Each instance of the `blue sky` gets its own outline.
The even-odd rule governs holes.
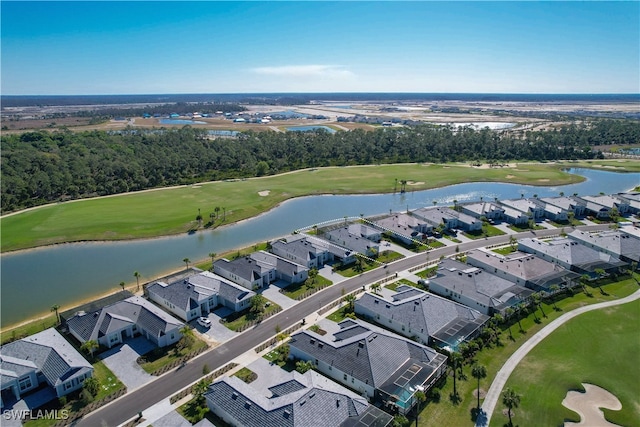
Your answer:
[[[640,2],[204,2],[13,2],[1,1],[1,90],[4,95],[182,93],[300,92],[633,93],[640,93]]]

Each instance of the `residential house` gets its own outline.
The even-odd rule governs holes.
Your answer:
[[[586,202],[579,198],[574,196],[562,196],[560,197],[555,197],[541,198],[541,200],[549,205],[555,206],[567,211],[569,216],[569,213],[578,218],[582,218],[586,213]]]
[[[263,251],[259,251],[251,254],[250,257],[260,264],[268,266],[274,270],[277,280],[282,280],[290,284],[303,282],[307,279],[309,268],[271,253]]]
[[[585,205],[585,214],[602,220],[606,220],[610,218],[610,214],[611,208],[602,204],[601,204],[591,197],[588,196],[579,198],[584,201]]]
[[[339,331],[332,334],[320,335],[308,329],[295,333],[289,341],[290,357],[310,361],[318,371],[353,390],[403,414],[407,414],[416,403],[415,392],[419,390],[428,391],[446,371],[446,357],[431,348],[358,320],[347,319],[339,323]]]
[[[500,201],[501,206],[506,208],[510,208],[520,212],[526,215],[531,219],[535,221],[539,221],[543,219],[545,214],[544,205],[531,199],[509,199]]]
[[[587,201],[595,203],[599,205],[604,206],[611,210],[615,208],[620,215],[626,215],[630,210],[630,206],[629,202],[622,197],[615,195],[600,195],[596,196],[585,196],[581,198]]]
[[[380,242],[382,237],[380,230],[373,227],[369,225],[360,223],[356,223],[348,225],[348,232],[353,235],[363,237],[374,242]]]
[[[391,296],[386,298],[377,294],[366,292],[355,302],[355,313],[360,314],[365,318],[408,338],[417,338],[421,343],[456,349],[459,343],[475,338],[484,324],[489,319],[487,315],[458,303],[411,286],[400,285]]]
[[[104,307],[96,311],[88,313],[80,311],[66,321],[70,333],[82,343],[91,340],[98,342],[98,344],[109,348],[122,343],[128,338],[141,335],[160,347],[170,345],[179,341],[182,335],[180,331],[184,324],[180,321],[150,302],[140,297],[134,296]]]
[[[205,395],[208,408],[226,423],[232,426],[252,427],[275,426],[280,427],[313,426],[323,427],[367,425],[385,427],[391,423],[392,417],[369,403],[367,399],[353,392],[312,370],[302,374],[295,371],[290,372],[274,367],[268,372],[263,380],[248,384],[236,377],[224,377],[212,383]]]
[[[524,286],[535,291],[549,291],[551,286],[570,287],[577,285],[580,275],[570,271],[558,265],[544,260],[533,255],[518,251],[507,255],[501,255],[491,252],[476,249],[467,252],[467,263],[473,266],[481,268],[494,275],[512,282],[520,286]]]
[[[482,221],[464,213],[459,212],[447,207],[436,207],[434,208],[423,208],[413,211],[412,210],[412,215],[427,222],[434,227],[437,227],[443,224],[444,228],[449,230],[460,229],[467,231],[482,231]]]
[[[487,315],[498,313],[504,314],[505,310],[527,300],[533,292],[506,279],[502,278],[476,267],[468,265],[452,259],[444,259],[439,264],[436,276],[429,279],[429,290],[433,293],[450,299]]]
[[[216,260],[213,264],[213,269],[215,273],[234,282],[247,289],[252,290],[256,290],[268,285],[272,282],[276,280],[276,271],[271,266],[257,261],[249,256],[243,256],[230,261],[224,258]]]
[[[608,273],[617,273],[620,268],[626,264],[619,259],[607,253],[593,249],[575,240],[567,238],[559,238],[543,241],[536,238],[524,238],[518,240],[518,250],[524,252],[532,254],[542,259],[556,264],[581,275],[586,274],[592,278],[597,278],[597,270],[601,269]]]
[[[379,252],[379,245],[373,241],[361,236],[359,232],[353,235],[350,231],[350,226],[345,227],[341,227],[324,233],[323,237],[329,242],[347,249],[350,251],[362,254],[368,256],[376,256]],[[379,230],[375,230],[379,234]]]
[[[625,193],[618,193],[616,196],[620,199],[624,200],[629,206],[629,212],[635,214],[640,213],[640,192],[629,192]]]
[[[349,250],[330,243],[322,239],[302,234],[288,236],[286,239],[282,239],[271,242],[271,252],[281,257],[307,267],[321,269],[326,262],[339,261],[346,265],[355,262],[356,258],[354,253]]]
[[[486,202],[482,201],[477,203],[472,203],[460,205],[461,211],[476,218],[481,218],[483,217],[489,220],[498,221],[502,220],[504,217],[504,209],[496,203],[490,202]]]
[[[384,232],[388,232],[392,234],[394,238],[407,245],[411,245],[416,240],[420,241],[424,240],[426,234],[432,234],[434,226],[426,223],[413,216],[403,213],[397,213],[390,216],[377,220],[373,222],[374,227],[378,228]]]
[[[61,335],[52,327],[43,331],[19,340],[3,345],[0,349],[0,407],[21,399],[23,395],[45,383],[53,389],[56,397],[61,397],[81,388],[85,380],[93,375],[93,366]]]
[[[503,216],[506,222],[515,225],[526,225],[531,218],[528,213],[521,211],[505,205],[502,205],[503,212]]]
[[[146,291],[150,299],[180,318],[188,322],[199,317],[206,315],[220,305],[227,307],[234,311],[240,311],[249,307],[251,298],[255,296],[254,292],[214,274],[206,271],[169,284],[162,282],[156,282],[146,287]]]
[[[635,262],[640,264],[640,236],[636,236],[619,230],[611,230],[592,233],[579,230],[575,230],[568,234],[568,237],[598,251],[600,251],[618,258],[623,261],[630,263]]]

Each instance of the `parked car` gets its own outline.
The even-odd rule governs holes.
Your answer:
[[[197,321],[198,324],[204,327],[209,327],[211,326],[211,322],[208,318],[204,317],[199,317]]]

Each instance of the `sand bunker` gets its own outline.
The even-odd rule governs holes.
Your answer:
[[[594,385],[583,383],[585,389],[585,393],[574,391],[569,391],[562,403],[564,406],[580,415],[581,419],[580,423],[568,422],[563,423],[565,427],[577,427],[581,426],[600,427],[618,427],[617,425],[606,421],[603,412],[598,408],[604,408],[614,410],[618,410],[622,409],[622,405],[618,398],[603,388]]]
[[[507,179],[511,179],[516,177],[513,175],[506,175],[505,179],[506,178]]]
[[[259,196],[260,196],[264,197],[269,195],[270,194],[270,190],[265,190],[258,192]]]
[[[538,179],[539,182],[548,182],[551,180],[549,179]]]
[[[411,185],[413,186],[417,185],[421,185],[425,183],[421,181],[416,182],[414,181],[409,181],[408,180],[407,185]]]

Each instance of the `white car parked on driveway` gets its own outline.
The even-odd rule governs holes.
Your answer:
[[[209,327],[211,326],[211,322],[208,318],[204,317],[199,317],[197,321],[198,324],[204,327]]]

